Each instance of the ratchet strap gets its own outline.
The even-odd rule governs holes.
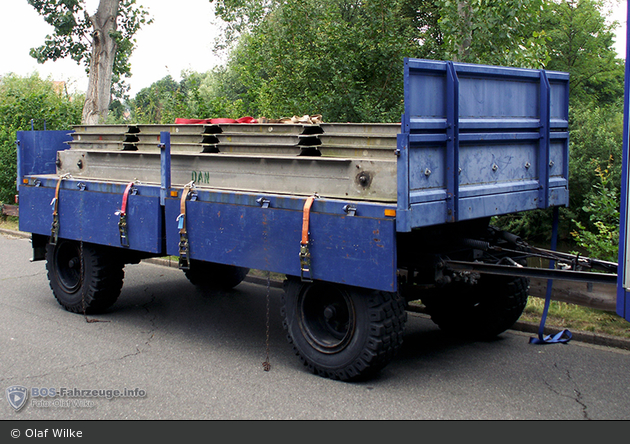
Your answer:
[[[318,195],[314,195],[307,198],[303,210],[303,215],[302,234],[300,246],[300,253],[299,253],[301,273],[301,280],[304,282],[312,282],[312,271],[311,256],[309,246],[310,242],[309,238],[310,216],[311,209],[314,201]]]
[[[529,343],[532,344],[540,344],[567,343],[572,339],[572,335],[570,331],[566,329],[561,331],[552,337],[550,335],[544,336],[544,327],[551,300],[552,286],[553,281],[550,278],[547,282],[547,290],[543,312],[537,338],[530,338]],[[551,250],[555,252],[557,245],[558,230],[559,218],[559,212],[558,207],[553,207],[553,223],[551,245]],[[555,267],[555,261],[550,261],[549,268],[552,269]]]
[[[191,182],[185,186],[180,201],[180,213],[177,219],[180,237],[179,248],[179,269],[185,270],[189,270],[190,266],[189,258],[190,248],[186,226],[186,201],[190,193],[195,187],[194,182]]]
[[[71,177],[67,174],[60,177],[57,183],[53,200],[51,201],[51,205],[53,208],[53,220],[51,228],[51,232],[50,245],[56,245],[59,235],[59,202],[60,188],[62,180]]]
[[[114,214],[119,215],[120,218],[118,225],[119,229],[120,239],[121,246],[125,247],[129,247],[128,232],[127,212],[128,198],[134,184],[134,182],[129,182],[126,187],[123,195],[121,209]]]

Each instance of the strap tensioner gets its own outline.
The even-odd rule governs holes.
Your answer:
[[[315,194],[306,199],[303,210],[302,238],[301,238],[299,258],[300,258],[301,276],[302,282],[313,282],[313,277],[310,248],[309,230],[310,226],[310,213],[314,201],[318,196]]]

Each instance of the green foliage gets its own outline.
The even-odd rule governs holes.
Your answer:
[[[551,209],[543,209],[509,214],[493,218],[492,225],[506,231],[520,235],[524,239],[529,243],[541,244],[549,246],[552,231],[553,217]],[[559,239],[568,238],[571,227],[565,222],[566,209],[561,207],[559,231]]]
[[[134,108],[134,122],[141,123],[172,123],[171,117],[173,113],[177,114],[177,107],[182,105],[180,86],[170,75],[141,90],[136,96],[133,102]]]
[[[241,98],[249,115],[275,118],[306,114],[323,114],[325,121],[379,122],[399,120],[403,110],[402,95],[402,61],[405,56],[431,57],[438,47],[434,44],[422,44],[435,38],[430,36],[437,24],[437,15],[431,13],[434,9],[434,3],[405,0],[386,1],[382,0],[354,1],[342,0],[327,2],[305,0],[278,3],[246,33],[242,34],[237,44],[231,52],[225,75],[230,81],[224,88],[228,96]]]
[[[37,74],[24,78],[10,74],[4,77],[0,77],[0,201],[12,203],[16,188],[16,132],[22,130],[31,130],[31,119],[34,127],[37,130],[47,129],[54,130],[71,129],[72,125],[80,121],[83,103],[83,96],[70,96],[49,80],[41,80]]]
[[[503,0],[442,0],[438,2],[441,17],[438,23],[444,37],[443,47],[445,58],[462,62],[521,67],[542,68],[548,60],[546,44],[548,39],[547,34],[540,21],[543,8],[546,2],[542,0],[514,0],[507,2]]]
[[[240,99],[231,100],[217,93],[217,89],[220,88],[222,74],[219,70],[206,73],[185,72],[180,82],[176,82],[171,76],[167,76],[140,91],[133,100],[129,101],[131,112],[130,120],[137,123],[154,123],[169,124],[174,122],[176,118],[215,118],[219,117],[238,118],[245,115],[245,110]]]
[[[578,101],[588,104],[595,103],[599,106],[614,103],[623,96],[624,86],[624,61],[619,59],[614,48],[614,30],[619,24],[615,22],[607,23],[605,10],[606,4],[603,0],[566,0],[562,1],[549,1],[540,22],[549,38],[547,45],[550,57],[547,69],[569,72],[571,77],[571,103],[574,104]]]
[[[577,220],[573,220],[577,228],[571,234],[576,239],[576,244],[584,250],[588,256],[616,262],[618,254],[619,240],[619,221],[620,215],[619,211],[620,203],[619,191],[612,179],[612,159],[611,157],[608,167],[604,169],[594,160],[591,164],[594,168],[597,175],[598,181],[593,185],[593,189],[587,194],[583,208],[583,211],[589,214],[590,227],[585,223]]]
[[[570,206],[578,213],[578,218],[582,219],[580,212],[584,204],[584,198],[600,180],[596,167],[609,170],[610,179],[616,188],[620,190],[623,134],[623,107],[621,101],[613,104],[601,106],[593,105],[575,105],[570,108],[570,161],[569,168],[571,200]]]
[[[78,63],[83,61],[89,68],[89,41],[88,37],[91,27],[88,14],[84,9],[83,2],[78,0],[27,0],[30,5],[34,7],[39,14],[43,16],[46,22],[54,28],[54,33],[47,36],[44,45],[31,49],[30,53],[40,64],[48,60],[57,60],[61,58],[70,57]]]
[[[217,43],[217,49],[221,50],[230,47],[240,36],[259,24],[271,10],[283,2],[280,0],[208,0],[215,5],[215,15],[223,20],[225,26],[221,35]]]

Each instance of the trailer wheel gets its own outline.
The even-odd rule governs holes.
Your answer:
[[[389,363],[402,344],[404,325],[406,321],[404,302],[397,293],[361,289],[322,282],[304,283],[296,279],[288,279],[285,283],[282,312],[284,327],[287,331],[287,338],[299,358],[310,371],[321,376],[346,381],[373,376]]]
[[[204,290],[228,290],[234,288],[244,280],[250,270],[249,268],[235,266],[196,260],[190,260],[189,269],[185,271],[185,275],[192,284]]]
[[[520,317],[527,303],[529,284],[529,278],[507,276],[489,275],[482,275],[477,284],[471,285],[455,283],[441,289],[422,299],[431,318],[443,331],[455,334],[467,334],[479,339],[489,339],[498,335],[511,327]]]
[[[50,286],[56,299],[66,310],[76,313],[90,314],[102,312],[114,304],[120,294],[124,277],[124,263],[115,259],[100,247],[80,242],[60,239],[56,245],[47,244],[46,257],[46,265]]]

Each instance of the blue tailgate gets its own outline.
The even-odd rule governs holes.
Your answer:
[[[569,76],[565,73],[413,59],[405,59],[405,112],[399,137],[397,230],[405,232],[414,228],[568,204],[568,122]]]

